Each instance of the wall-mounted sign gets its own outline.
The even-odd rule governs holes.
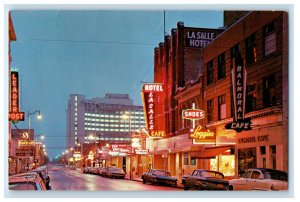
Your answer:
[[[206,129],[200,125],[189,134],[189,138],[193,139],[195,141],[192,143],[197,144],[215,144],[216,142],[216,136],[214,132]]]
[[[147,155],[148,153],[148,149],[135,149],[135,154],[142,155]]]
[[[163,88],[163,84],[157,83],[147,83],[142,85],[142,97],[145,115],[146,125],[147,129],[150,135],[153,131],[157,131],[157,130],[155,126],[155,96],[157,93],[161,93],[164,91]]]
[[[236,132],[240,132],[244,130],[251,130],[251,122],[250,118],[246,119],[245,118],[245,114],[246,92],[246,79],[247,75],[245,66],[244,65],[243,59],[240,53],[238,53],[236,59],[235,57],[235,62],[234,67],[232,70],[233,99],[234,103],[234,122],[230,123],[225,126],[226,129],[232,129],[238,131]]]
[[[10,87],[10,108],[9,117],[9,121],[24,121],[24,112],[20,112],[19,109],[19,77],[18,72],[13,71],[11,72]]]
[[[35,141],[31,140],[24,140],[20,139],[22,140],[18,140],[18,146],[21,147],[26,147],[30,146],[34,147],[35,145]]]
[[[158,137],[162,138],[166,137],[166,133],[163,131],[151,131],[151,133],[149,133],[149,136],[154,137]]]
[[[21,138],[24,140],[28,140],[29,138],[29,133],[28,132],[25,132],[21,133]]]
[[[32,149],[16,149],[16,156],[33,156],[34,152],[34,150]]]
[[[182,118],[185,119],[203,119],[205,118],[205,114],[204,110],[196,109],[185,109],[187,110],[182,110]]]
[[[190,28],[185,28],[185,47],[200,48],[202,48],[208,45],[217,35],[220,30],[212,29],[208,29]]]

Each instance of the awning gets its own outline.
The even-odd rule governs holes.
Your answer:
[[[233,148],[233,146],[227,146],[225,147],[219,147],[205,148],[204,150],[200,151],[192,151],[191,153],[191,157],[196,158],[202,159],[215,158],[217,155],[222,154],[230,154],[230,152],[226,150],[229,150]]]

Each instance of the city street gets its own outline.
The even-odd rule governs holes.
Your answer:
[[[96,191],[158,191],[183,191],[183,189],[167,186],[144,184],[138,181],[133,181],[125,179],[112,179],[90,174],[84,174],[77,170],[73,170],[66,168],[62,166],[51,165],[48,167],[49,171],[49,175],[51,180],[50,183],[52,190],[66,190],[73,191],[77,190]]]

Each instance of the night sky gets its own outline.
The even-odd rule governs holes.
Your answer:
[[[66,123],[66,110],[69,95],[74,93],[83,94],[87,98],[104,97],[105,93],[125,93],[130,95],[136,105],[142,105],[140,92],[141,86],[141,81],[153,82],[153,72],[154,50],[163,39],[164,25],[164,14],[162,10],[143,11],[117,10],[81,11],[43,11],[39,10],[31,11],[24,11],[18,10],[11,13],[17,40],[11,43],[11,54],[12,58],[11,69],[19,71],[21,78],[20,84],[21,94],[20,109],[26,113],[40,110],[43,116],[43,120],[39,121],[31,115],[31,128],[35,129],[35,134],[45,133],[45,143],[49,157],[53,158],[65,149]],[[177,21],[182,21],[186,27],[218,28],[223,26],[223,11],[170,11],[166,10],[166,31],[169,35],[172,28],[177,28]],[[20,129],[28,127],[27,116],[24,121],[17,124]]]

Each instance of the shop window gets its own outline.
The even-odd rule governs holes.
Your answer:
[[[256,62],[257,60],[257,55],[256,42],[256,38],[255,34],[252,34],[250,37],[246,38],[246,65],[250,65]]]
[[[213,120],[213,99],[209,100],[207,102],[207,109],[208,113],[207,114],[208,122],[214,121]]]
[[[213,67],[213,60],[212,60],[208,62],[207,65],[207,85],[211,84],[212,83],[213,83],[214,76]]]
[[[246,101],[246,112],[248,112],[255,111],[256,109],[256,100],[257,96],[256,89],[256,84],[250,84],[252,85],[247,85],[246,94],[247,92]]]
[[[248,169],[257,167],[256,166],[256,148],[247,148],[243,149],[239,149],[238,152],[238,166],[239,174],[241,175]]]
[[[239,44],[237,44],[231,48],[231,70],[233,67],[233,62],[238,53],[239,51],[240,53],[240,48]]]
[[[264,55],[267,56],[272,53],[276,51],[276,35],[275,28],[275,24],[274,22],[268,25],[264,28]]]
[[[263,78],[263,106],[264,108],[269,107],[275,106],[277,102],[276,82],[275,74],[273,74],[271,75]]]
[[[226,104],[225,95],[222,95],[218,97],[218,120],[221,120],[226,118]]]
[[[261,155],[265,155],[266,153],[266,147],[264,146],[260,146],[260,153]]]
[[[196,158],[192,157],[191,156],[190,165],[196,165]]]
[[[184,153],[184,165],[188,165],[189,161],[188,163],[189,158],[189,154],[187,153],[188,152]]]
[[[223,53],[222,54],[218,56],[218,80],[223,79],[221,78],[225,78],[226,74],[226,65],[225,56],[225,52]]]

